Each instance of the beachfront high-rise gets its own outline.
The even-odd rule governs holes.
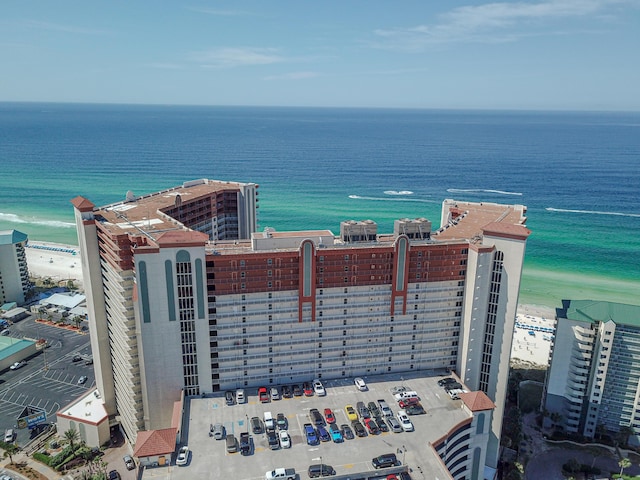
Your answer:
[[[256,233],[257,185],[201,180],[143,197],[128,196],[125,201],[99,208],[82,196],[74,199],[83,270],[87,294],[96,380],[110,415],[117,415],[128,437],[134,442],[138,431],[170,426],[173,404],[183,394],[200,395],[226,389],[368,375],[417,371],[456,371],[470,389],[484,391],[496,405],[486,463],[496,467],[512,337],[526,240],[530,232],[525,227],[525,206],[444,201],[440,229],[433,231],[427,219],[399,219],[392,234],[380,234],[374,221],[344,221],[337,237],[330,230],[282,232],[267,228]]]
[[[640,358],[638,354],[640,342],[640,306],[588,300],[564,300],[562,308],[557,309],[557,323],[550,364],[545,384],[544,408],[552,415],[545,417],[548,424],[556,417],[555,424],[567,432],[574,433],[590,438],[603,433],[616,433],[629,427],[640,432],[640,405],[637,400],[640,389]],[[630,441],[635,444],[640,444],[640,437],[632,434]]]
[[[9,302],[15,302],[20,305],[24,304],[31,287],[25,249],[28,239],[27,235],[16,230],[11,230],[7,231],[0,231],[0,305]]]

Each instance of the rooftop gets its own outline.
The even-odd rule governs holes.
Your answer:
[[[56,415],[85,423],[98,424],[107,419],[108,417],[103,401],[97,389],[93,389],[77,399],[72,403],[59,410]]]
[[[556,310],[556,314],[558,318],[564,318],[577,321],[590,322],[596,322],[600,321],[604,322],[612,320],[617,324],[622,324],[636,327],[640,327],[640,306],[634,305],[602,301],[584,300],[563,300],[563,307]]]

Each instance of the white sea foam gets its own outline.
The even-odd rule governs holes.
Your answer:
[[[9,223],[26,224],[39,225],[57,228],[75,228],[75,224],[71,222],[67,222],[55,220],[46,220],[34,218],[29,218],[21,217],[15,214],[8,213],[4,213],[0,212],[0,221],[11,222]]]
[[[640,214],[632,213],[619,212],[597,211],[584,210],[570,209],[560,209],[558,208],[548,207],[544,209],[547,211],[563,213],[576,213],[583,214],[606,215],[616,216],[635,217],[640,218]]]
[[[514,192],[506,191],[491,189],[461,189],[449,188],[446,192],[453,193],[490,193],[494,194],[505,195],[521,196],[524,194],[520,192]]]
[[[353,199],[365,200],[374,201],[385,201],[406,202],[429,203],[440,204],[441,202],[433,200],[412,198],[400,198],[378,197],[373,197],[354,195],[349,195],[348,198]]]
[[[404,190],[402,191],[389,190],[382,192],[387,195],[412,195],[413,193],[412,191],[408,191]]]

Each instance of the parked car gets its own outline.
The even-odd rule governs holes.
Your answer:
[[[313,382],[313,389],[315,394],[319,396],[324,396],[326,395],[326,391],[322,383],[319,379],[315,379]]]
[[[331,409],[329,408],[325,408],[324,411],[324,415],[328,424],[335,424],[336,420],[334,415]]]
[[[121,477],[118,471],[114,470],[110,470],[108,474],[108,480],[121,480]]]
[[[380,417],[375,417],[375,420],[380,432],[387,432],[390,430],[389,429],[383,417],[379,416]]]
[[[221,440],[225,438],[225,429],[224,427],[220,422],[210,426],[210,431],[213,437],[217,440]]]
[[[348,420],[352,422],[358,420],[358,416],[356,412],[356,411],[352,405],[345,405],[345,410]]]
[[[372,401],[367,404],[367,407],[369,411],[371,416],[375,417],[380,415],[380,411],[376,403]]]
[[[127,470],[132,470],[136,468],[135,462],[131,456],[126,454],[123,458],[124,463]],[[184,447],[182,448],[187,448],[188,451],[188,447]]]
[[[323,442],[327,442],[331,440],[331,437],[324,426],[322,425],[318,425],[317,428],[318,435],[321,441]]]
[[[279,433],[279,439],[281,448],[285,449],[291,447],[291,438],[289,434],[286,430],[280,430]]]
[[[328,476],[336,475],[336,471],[331,465],[323,464],[315,464],[309,466],[307,471],[309,478],[314,478]]]
[[[270,390],[270,394],[271,400],[280,400],[280,394],[277,387],[272,387]]]
[[[392,411],[384,399],[380,399],[378,400],[377,400],[380,411],[382,415],[386,417],[394,415]]]
[[[373,418],[366,418],[364,421],[365,425],[367,428],[370,434],[375,435],[379,434],[380,432],[377,424]]]
[[[337,424],[333,423],[329,425],[329,430],[331,437],[332,441],[335,443],[340,443],[344,441],[342,432],[341,431]]]
[[[26,361],[22,360],[14,363],[10,366],[10,370],[16,370],[26,365]]]
[[[225,398],[226,404],[230,406],[235,404],[235,400],[233,391],[226,391],[225,394]]]
[[[359,391],[365,391],[367,390],[367,386],[365,382],[362,378],[358,377],[354,379],[354,383],[356,387]]]
[[[316,426],[320,425],[324,425],[325,423],[324,417],[320,414],[319,410],[315,408],[311,408],[309,412],[309,416],[311,420]]]
[[[450,382],[452,383],[448,383],[443,387],[446,392],[453,390],[461,389],[464,387],[458,382]]]
[[[279,430],[287,430],[288,426],[288,421],[286,417],[283,413],[277,413],[276,420],[276,424]]]
[[[381,468],[385,468],[397,465],[398,462],[395,453],[388,453],[386,454],[380,455],[372,459],[372,463],[373,467],[377,469]]]
[[[387,417],[387,422],[389,427],[392,432],[396,433],[400,433],[404,431],[402,427],[398,421],[395,417],[391,416],[392,417]]]
[[[413,424],[412,423],[404,410],[401,410],[397,413],[397,417],[400,424],[405,432],[410,432],[414,430]]]
[[[14,441],[15,437],[15,433],[14,429],[8,429],[5,431],[4,442],[7,443],[11,443]]]
[[[261,419],[258,417],[252,417],[250,422],[251,424],[252,432],[255,434],[259,434],[263,432],[263,425]]]
[[[393,395],[407,391],[408,391],[408,388],[404,386],[395,386],[390,389],[390,390]]]
[[[259,400],[261,403],[265,403],[269,402],[269,396],[267,392],[267,388],[265,387],[260,387],[258,390],[258,394]]]
[[[408,415],[418,415],[425,414],[426,412],[424,408],[419,404],[415,404],[417,405],[412,405],[408,406],[405,410]]]
[[[292,389],[290,386],[286,385],[284,385],[281,390],[282,390],[282,396],[285,398],[292,398],[293,394]]]
[[[182,466],[187,464],[189,456],[189,450],[188,446],[185,446],[181,447],[178,453],[176,460],[176,465]]]
[[[359,401],[361,402],[357,402],[356,408],[361,419],[365,419],[370,417],[370,413],[364,403],[364,402]]]
[[[436,383],[440,386],[443,387],[448,384],[450,383],[454,383],[457,381],[453,378],[451,377],[447,377],[442,379],[441,379]]]
[[[272,450],[276,450],[280,447],[279,438],[275,431],[276,430],[268,429],[266,432],[268,444],[270,449]]]
[[[305,396],[313,396],[313,393],[314,391],[310,383],[308,382],[304,382],[302,388],[303,392]]]
[[[241,455],[249,455],[251,452],[251,441],[250,436],[248,432],[241,432],[240,435],[240,449]]]
[[[78,379],[77,383],[78,385],[82,385],[86,383],[88,379],[88,377],[86,376],[82,376]]]
[[[404,399],[399,401],[398,404],[401,409],[407,408],[408,407],[412,405],[417,405],[421,402],[420,401],[419,399],[415,397],[411,397],[411,398]]]
[[[238,441],[234,435],[232,434],[228,434],[225,439],[226,447],[226,451],[229,453],[234,453],[238,451]]]
[[[303,395],[303,391],[299,385],[295,384],[292,387],[292,392],[294,396],[301,396]]]
[[[341,430],[344,438],[348,440],[352,440],[355,436],[353,431],[351,427],[350,426],[346,424],[342,424],[340,427]]]
[[[73,356],[72,361],[73,363],[82,361],[82,356],[78,354],[77,354]]]
[[[367,435],[366,430],[362,424],[358,421],[352,422],[352,426],[355,432],[356,436],[361,437],[366,437]]]
[[[312,424],[308,423],[303,426],[306,438],[307,444],[310,445],[318,445],[319,441],[318,436],[316,430],[313,426]]]

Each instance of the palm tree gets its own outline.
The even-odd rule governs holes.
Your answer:
[[[618,462],[618,464],[621,468],[619,476],[622,477],[623,470],[628,467],[631,466],[631,461],[627,457],[623,458]]]
[[[71,447],[72,450],[74,446],[74,442],[76,442],[79,438],[79,433],[74,429],[70,429],[64,432],[64,436],[67,440],[69,443]]]
[[[4,458],[8,458],[10,459],[10,463],[13,464],[13,460],[12,456],[16,454],[19,450],[19,447],[13,443],[8,443],[3,447],[4,449]]]

